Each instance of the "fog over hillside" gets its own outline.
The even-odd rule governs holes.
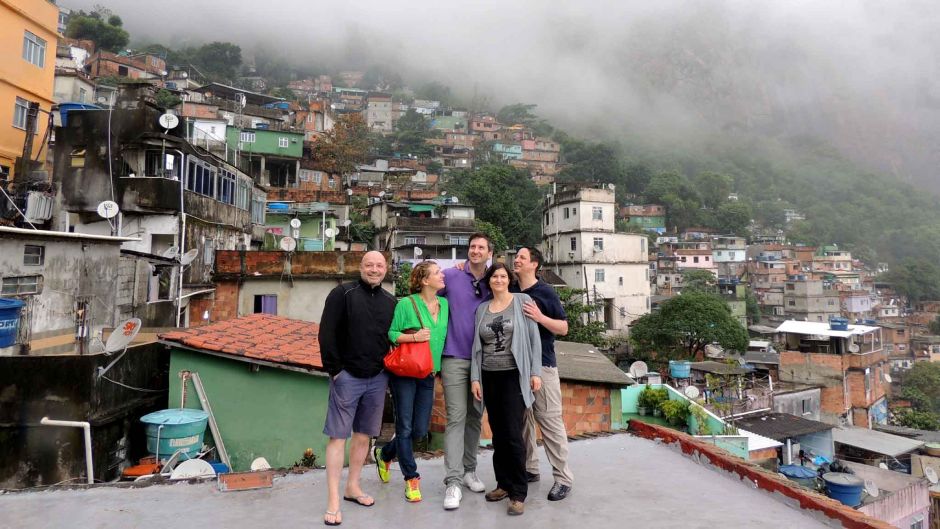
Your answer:
[[[692,147],[717,135],[742,133],[781,139],[803,136],[817,138],[864,165],[940,192],[934,168],[940,166],[940,67],[940,3],[926,0],[888,2],[871,0],[819,2],[800,0],[787,2],[728,0],[707,3],[677,0],[655,2],[500,2],[488,0],[452,4],[426,0],[401,2],[367,0],[347,3],[297,0],[264,3],[208,0],[198,2],[166,1],[145,6],[132,0],[111,0],[103,4],[121,16],[134,41],[154,41],[173,47],[219,40],[239,43],[248,58],[255,49],[281,55],[293,64],[364,68],[380,62],[398,69],[406,80],[440,80],[462,95],[487,96],[494,106],[518,101],[539,104],[538,113],[577,134],[650,143],[659,147],[680,144]],[[90,9],[96,1],[61,2],[72,9]]]

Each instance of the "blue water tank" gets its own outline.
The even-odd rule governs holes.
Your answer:
[[[20,312],[25,303],[21,300],[8,298],[0,298],[0,348],[14,345],[16,340],[20,315]]]
[[[683,361],[669,360],[670,375],[674,378],[690,378],[691,364],[689,361]]]
[[[827,495],[832,498],[850,507],[857,507],[861,502],[861,498],[864,487],[864,481],[860,478],[852,474],[835,472],[824,473],[822,477],[826,485]]]
[[[77,102],[66,102],[58,104],[58,108],[61,119],[61,127],[67,127],[67,120],[69,111],[75,110],[102,109],[99,106],[92,104]]]
[[[831,317],[829,321],[830,327],[831,330],[842,331],[847,331],[849,322],[847,318],[839,317]]]
[[[267,204],[267,209],[276,210],[285,210],[289,209],[289,205],[285,203],[277,202],[272,202]]]
[[[145,415],[140,419],[145,425],[145,429],[147,449],[150,453],[169,456],[181,449],[187,454],[194,454],[202,447],[204,435],[208,420],[208,412],[196,409],[183,408],[162,410]]]

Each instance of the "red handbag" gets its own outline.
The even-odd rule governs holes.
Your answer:
[[[423,378],[427,377],[433,370],[433,362],[429,341],[422,342],[405,342],[393,347],[384,360],[385,368],[390,372],[400,377]],[[414,298],[409,297],[418,317],[419,325],[424,326]],[[402,334],[414,334],[417,329],[407,329]]]

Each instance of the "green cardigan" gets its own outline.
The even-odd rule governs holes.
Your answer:
[[[431,332],[430,347],[434,364],[434,372],[440,372],[441,357],[446,337],[449,312],[448,300],[440,296],[437,297],[440,304],[440,308],[437,321],[434,321],[426,304],[418,294],[413,295],[400,299],[396,306],[391,326],[388,332],[388,336],[392,344],[396,344],[399,337],[405,329],[418,329],[420,325],[410,298],[414,298],[421,315],[421,320],[426,328]]]

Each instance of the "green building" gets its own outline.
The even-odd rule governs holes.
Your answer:
[[[304,133],[258,128],[242,129],[235,127],[227,127],[226,134],[227,149],[237,152],[240,159],[239,165],[259,183],[276,187],[286,187],[298,183],[299,164],[303,153]]]
[[[285,236],[294,236],[296,229],[297,251],[333,251],[335,247],[336,234],[338,233],[336,207],[327,203],[300,203],[268,202],[265,223],[266,234],[262,250],[280,250],[279,241]],[[300,223],[300,228],[292,228],[291,223],[292,219],[297,219]]]
[[[198,372],[235,471],[247,471],[255,458],[264,457],[274,468],[289,467],[301,460],[307,447],[313,449],[318,464],[325,464],[325,449],[328,438],[322,434],[328,402],[329,378],[322,368],[317,340],[318,324],[265,314],[252,315],[161,335],[162,342],[170,347],[169,408],[181,407],[182,394],[186,395],[185,407],[200,409],[201,405],[191,380],[187,380],[185,393],[182,386],[182,373]],[[212,436],[206,431],[207,442]]]

